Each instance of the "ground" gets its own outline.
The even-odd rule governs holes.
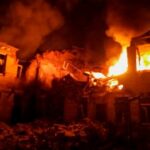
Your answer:
[[[107,123],[93,122],[87,119],[80,122],[68,124],[59,124],[53,123],[47,120],[38,120],[28,123],[20,123],[13,125],[8,125],[4,123],[0,122],[0,150],[135,150],[140,150],[144,149],[145,150],[150,148],[148,134],[144,137],[144,132],[141,133],[143,134],[140,138],[136,133],[138,132],[132,133],[132,139],[130,135],[124,134],[120,129],[119,133],[115,128],[115,127]]]

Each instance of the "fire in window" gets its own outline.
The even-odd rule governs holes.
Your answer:
[[[4,55],[0,54],[0,73],[4,74],[5,73],[6,59],[6,55]]]

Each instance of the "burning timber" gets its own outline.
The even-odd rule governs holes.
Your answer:
[[[133,38],[130,45],[127,49],[128,63],[128,69],[127,73],[124,74],[119,77],[119,79],[125,87],[127,87],[130,92],[134,94],[149,93],[150,91],[149,84],[150,86],[150,73],[149,69],[144,68],[143,64],[142,60],[143,61],[139,51],[138,46],[141,45],[150,43],[150,31],[142,35],[137,37]]]
[[[88,89],[88,114],[89,118],[103,122],[111,122],[120,124],[124,124],[126,127],[130,124],[134,123],[149,124],[150,122],[150,112],[149,114],[150,106],[150,74],[149,69],[144,71],[144,68],[140,67],[142,58],[139,53],[138,45],[150,43],[150,32],[148,32],[132,39],[131,44],[127,49],[128,67],[127,72],[120,75],[114,76],[104,76],[104,74],[91,72],[92,73],[84,73],[89,75],[89,83],[93,84],[91,88]],[[137,66],[137,55],[139,63]]]
[[[94,117],[99,114],[103,114],[104,118],[102,117],[104,120],[107,118],[107,121],[112,121],[125,124],[136,123],[149,124],[150,122],[150,112],[149,114],[150,106],[150,74],[149,70],[145,70],[141,67],[142,68],[138,68],[136,56],[140,57],[138,58],[140,64],[140,58],[141,60],[138,50],[138,45],[150,43],[150,32],[148,32],[132,39],[131,44],[127,49],[128,63],[128,68],[127,72],[121,75],[113,77],[120,82],[119,83],[123,85],[123,90],[119,92],[115,92],[115,91],[107,93],[105,96],[101,96],[98,94],[99,96],[93,96],[97,100],[93,101],[92,100],[91,112],[92,110],[91,116]],[[100,110],[103,111],[98,113],[95,111],[98,111]]]
[[[53,64],[49,62],[51,57],[50,56],[45,60],[43,56],[38,56],[34,62],[35,66],[34,71],[35,83],[31,85],[26,90],[25,88],[21,97],[17,98],[18,104],[15,104],[16,99],[13,99],[15,95],[12,87],[15,87],[19,77],[20,77],[21,73],[22,66],[18,65],[16,54],[17,49],[3,43],[1,43],[0,51],[1,73],[0,79],[3,80],[4,85],[5,85],[2,91],[7,91],[5,96],[1,96],[0,100],[2,104],[1,112],[6,112],[4,105],[8,105],[9,113],[0,113],[3,114],[7,114],[7,117],[0,116],[0,120],[5,120],[9,119],[11,112],[14,107],[20,107],[18,113],[14,113],[13,115],[15,119],[17,118],[16,114],[20,115],[19,121],[31,121],[37,118],[42,117],[46,117],[53,120],[61,120],[69,122],[77,121],[86,117],[90,118],[92,120],[96,120],[102,122],[108,122],[129,125],[129,123],[150,123],[150,117],[149,112],[150,108],[150,104],[149,100],[150,98],[149,91],[150,93],[149,85],[150,80],[148,71],[136,71],[136,55],[137,47],[136,49],[137,40],[139,43],[139,39],[143,40],[143,35],[132,40],[130,47],[128,47],[128,72],[121,75],[115,76],[111,76],[105,75],[99,72],[85,71],[85,73],[72,64],[62,59],[58,66]],[[54,71],[61,70],[57,76],[52,81],[51,85],[48,89],[44,88],[40,81],[41,77],[46,77],[43,79],[49,82],[51,80],[47,80],[48,76],[52,75],[52,67]],[[80,78],[84,73],[86,80],[79,81]],[[6,100],[10,99],[6,96],[10,97],[11,103]],[[55,58],[57,62],[58,58]],[[43,74],[46,72],[48,74]],[[40,72],[42,69],[42,73]]]

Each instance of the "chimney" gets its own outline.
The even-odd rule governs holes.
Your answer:
[[[131,44],[127,49],[128,64],[128,73],[135,73],[136,71],[136,46],[133,44]]]

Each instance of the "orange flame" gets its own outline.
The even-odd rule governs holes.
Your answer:
[[[137,62],[137,71],[148,70],[150,70],[150,45],[147,44],[139,47],[140,56],[141,57],[137,56],[136,64]]]
[[[119,88],[117,89],[122,90],[124,86],[122,84],[117,87]]]
[[[90,78],[89,83],[90,81],[90,85],[95,86],[103,86],[101,87],[105,86],[108,91],[112,91],[114,89],[121,90],[123,89],[123,85],[120,85],[118,80],[116,79],[112,79],[114,78],[106,76],[102,73],[98,72],[90,72],[86,71],[85,74],[87,74]]]
[[[127,70],[128,65],[127,60],[127,52],[126,47],[123,47],[122,52],[118,61],[117,59],[117,63],[114,65],[110,67],[109,68],[108,76],[115,76],[120,75],[126,72]]]
[[[150,44],[145,44],[147,45],[139,46],[139,54],[136,54],[136,63],[137,69],[136,67],[137,71],[139,71],[150,70]],[[109,71],[107,76],[115,76],[120,75],[126,73],[128,66],[127,55],[127,51],[126,47],[123,47],[122,50],[122,54],[121,52],[120,56],[115,65],[109,67]]]
[[[105,79],[107,77],[105,75],[99,72],[93,72],[91,73],[94,78],[99,79]]]
[[[47,87],[50,87],[53,79],[56,78],[60,78],[68,74],[69,70],[65,70],[63,69],[63,65],[64,61],[66,61],[74,57],[73,56],[71,53],[70,53],[66,51],[62,52],[56,51],[48,51],[44,53],[42,54],[44,55],[37,55],[35,59],[33,60],[28,69],[26,73],[26,78],[27,82],[30,82],[36,79],[36,78]]]

